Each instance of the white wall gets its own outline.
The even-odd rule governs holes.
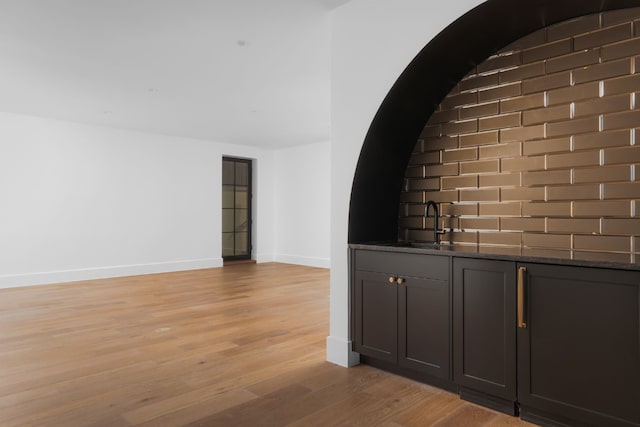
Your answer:
[[[345,366],[358,363],[358,355],[350,352],[347,247],[348,210],[351,188],[357,161],[366,133],[380,104],[397,78],[417,53],[438,33],[456,19],[482,2],[478,0],[464,0],[444,2],[417,0],[392,1],[388,0],[353,0],[332,12],[332,91],[331,200],[331,274],[330,335],[327,339],[327,360]]]
[[[256,198],[254,251],[259,262],[274,260],[274,151],[255,148],[119,130],[4,113],[0,113],[0,287],[5,287],[198,268],[221,266],[221,161],[223,154],[255,159]]]
[[[324,142],[277,150],[275,154],[275,216],[276,220],[275,261],[329,268],[330,236],[330,143]]]

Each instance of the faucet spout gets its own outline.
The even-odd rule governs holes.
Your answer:
[[[442,234],[442,232],[438,230],[439,217],[438,206],[433,200],[430,200],[426,203],[424,216],[427,217],[429,216],[429,208],[433,206],[434,215],[433,213],[434,223],[433,230],[434,228],[434,243],[437,244],[439,243],[439,234]]]

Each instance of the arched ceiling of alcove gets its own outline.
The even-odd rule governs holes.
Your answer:
[[[403,72],[383,101],[367,133],[357,166],[352,189],[349,219],[349,243],[356,243],[380,241],[393,241],[397,239],[399,197],[406,166],[415,143],[425,123],[441,101],[457,83],[476,65],[508,44],[543,27],[572,18],[610,10],[640,6],[640,0],[530,0],[524,1],[502,0],[489,0],[461,17],[446,28],[424,47]]]

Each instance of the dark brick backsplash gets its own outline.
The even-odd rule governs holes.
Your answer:
[[[589,83],[576,85],[567,87],[559,88],[555,90],[548,91],[546,94],[548,102],[548,105],[567,104],[583,100],[595,99],[595,98],[599,97],[600,90],[600,86],[599,82],[591,82]],[[626,89],[617,93],[623,92],[628,92]],[[616,93],[616,92],[611,91],[612,93]]]
[[[549,41],[553,41],[572,37],[577,34],[585,34],[600,28],[600,16],[596,14],[570,20],[551,26],[546,29],[547,38]],[[627,18],[622,22],[628,22]]]
[[[423,217],[426,200],[434,200],[439,204],[442,217],[439,226],[446,229],[441,240],[462,245],[483,245],[499,253],[507,248],[520,247],[525,254],[580,259],[602,259],[603,254],[611,260],[635,261],[640,252],[640,141],[637,134],[640,127],[640,7],[586,16],[553,25],[517,40],[477,66],[455,86],[426,123],[411,157],[399,208],[399,235],[401,239],[428,241],[433,237],[433,221]]]

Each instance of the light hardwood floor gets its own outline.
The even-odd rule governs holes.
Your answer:
[[[460,400],[456,395],[366,366],[345,369],[325,362],[325,339],[328,334],[329,278],[328,270],[283,264],[240,264],[223,268],[0,290],[0,426],[284,426],[430,426],[513,426],[530,424]]]

